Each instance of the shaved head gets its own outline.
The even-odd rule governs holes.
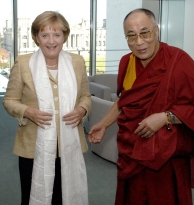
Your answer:
[[[125,22],[130,15],[136,13],[140,13],[140,12],[145,14],[147,16],[152,20],[154,24],[156,24],[156,20],[155,16],[153,12],[147,9],[141,8],[137,8],[139,9],[136,9],[128,13],[124,19],[124,22],[122,23],[126,23]]]

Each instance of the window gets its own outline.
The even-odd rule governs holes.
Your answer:
[[[160,36],[164,42],[170,42],[170,44],[180,47],[183,47],[184,38],[184,22],[190,22],[183,20],[185,19],[180,17],[181,21],[178,28],[174,23],[175,16],[180,15],[185,16],[184,9],[186,2],[183,0],[178,1],[140,0],[131,0],[129,5],[129,0],[123,0],[122,3],[117,0],[70,0],[57,0],[53,1],[39,0],[30,1],[22,0],[8,0],[4,2],[4,7],[0,13],[0,49],[4,48],[8,53],[8,59],[9,67],[13,66],[13,61],[16,54],[20,55],[29,52],[35,52],[38,48],[34,43],[31,37],[31,24],[35,17],[46,10],[54,10],[62,13],[70,24],[71,32],[67,41],[64,45],[64,49],[70,52],[78,53],[84,57],[87,67],[88,73],[90,69],[90,55],[95,51],[95,60],[94,69],[98,68],[105,73],[118,73],[118,65],[121,57],[130,52],[124,36],[122,24],[123,20],[127,13],[136,8],[144,7],[153,10],[157,18],[161,18],[162,25]],[[96,2],[96,8],[92,8],[97,11],[95,44],[96,48],[90,52],[91,44],[90,32],[91,28],[90,22],[91,22],[90,16],[91,18],[90,3]],[[13,20],[13,3],[17,2],[18,14],[18,25],[17,32],[13,33]],[[175,6],[180,11],[177,15],[171,10]],[[177,32],[177,28],[180,34],[180,35],[175,38],[174,37],[173,31]],[[17,52],[13,45],[14,36],[17,43]],[[163,11],[164,16],[159,15],[159,6]],[[98,63],[104,61],[104,65],[99,68]],[[4,65],[1,60],[0,70]],[[192,32],[187,32],[189,36],[192,36]],[[192,29],[192,26],[186,26]],[[173,28],[171,26],[173,22]]]
[[[18,36],[18,54],[24,54],[27,52],[33,52],[39,48],[33,44],[33,41],[31,37],[31,24],[34,20],[36,16],[45,11],[50,10],[57,11],[64,15],[68,22],[70,26],[70,33],[69,37],[67,41],[63,46],[64,50],[82,55],[84,58],[88,68],[89,62],[89,52],[85,52],[88,50],[88,44],[84,44],[86,37],[90,35],[90,0],[70,0],[72,1],[64,0],[57,0],[53,1],[39,0],[28,1],[24,0],[18,0],[18,29],[19,27]],[[22,40],[26,39],[26,42],[22,41]]]
[[[13,64],[14,55],[13,54],[13,15],[12,17],[13,12],[13,8],[12,1],[10,0],[3,2],[3,9],[1,9],[0,16],[0,94],[2,94],[6,91],[10,70]]]
[[[23,48],[26,48],[27,47],[25,42],[24,44],[23,42]]]
[[[35,48],[36,46],[35,42],[32,42],[32,48]]]

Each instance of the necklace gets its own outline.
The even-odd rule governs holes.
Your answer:
[[[52,68],[57,66],[58,64],[59,63],[56,64],[52,66],[46,65],[47,67]]]

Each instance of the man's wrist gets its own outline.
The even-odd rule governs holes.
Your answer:
[[[171,123],[173,124],[177,123],[175,121],[175,115],[171,112],[169,111],[170,116],[171,120]]]
[[[165,112],[167,118],[166,125],[168,130],[171,130],[172,122],[170,114],[170,111],[165,111]]]

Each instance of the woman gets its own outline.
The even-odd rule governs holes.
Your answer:
[[[39,49],[35,53],[18,56],[12,69],[6,93],[3,102],[3,104],[8,113],[16,118],[19,123],[14,148],[14,154],[19,155],[19,165],[22,195],[22,205],[33,204],[47,204],[88,205],[87,184],[85,165],[82,152],[88,151],[82,124],[83,118],[90,113],[91,105],[91,100],[88,85],[88,81],[83,57],[65,52],[62,48],[67,39],[70,32],[69,24],[63,16],[59,13],[51,11],[46,11],[36,17],[31,28],[32,37]]]

